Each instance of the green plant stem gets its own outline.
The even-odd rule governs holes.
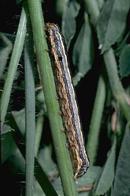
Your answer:
[[[105,63],[107,66],[106,65],[107,72],[109,79],[111,76],[111,80],[108,82],[110,82],[110,86],[114,86],[112,88],[112,90],[114,97],[116,97],[117,100],[118,98],[118,92],[120,93],[124,93],[124,89],[123,89],[122,85],[118,76],[116,60],[112,49],[108,50],[110,51],[105,52],[103,56],[104,58]],[[108,67],[108,63],[109,61],[109,65]]]
[[[130,119],[130,108],[128,104],[127,103],[127,98],[124,90],[119,78],[117,69],[117,65],[114,54],[113,50],[111,48],[103,54],[104,62],[105,60],[105,65],[107,72],[111,89],[114,97],[116,99],[120,106],[124,115],[129,122]],[[87,13],[88,11],[90,15],[92,21],[91,21],[92,23],[95,27],[96,29],[96,23],[98,19],[100,13],[97,2],[96,0],[84,0],[85,5]]]
[[[120,106],[124,114],[124,115],[129,122],[130,118],[130,107],[127,103],[127,96],[124,90],[118,75],[116,59],[115,58],[114,53],[112,49],[110,49],[106,52],[105,52],[103,56],[106,67],[107,73],[109,80],[109,81],[114,98],[116,99]]]
[[[1,125],[3,125],[7,111],[8,106],[10,97],[11,91],[17,68],[22,52],[23,48],[24,40],[25,40],[26,28],[26,15],[24,10],[23,8],[21,15],[19,24],[13,49],[9,65],[7,76],[4,86],[4,88],[1,99],[1,105],[0,109],[1,117]]]
[[[42,132],[44,119],[43,115],[39,115],[41,116],[38,116],[36,126],[36,130],[35,145],[35,156],[37,157],[40,144]]]
[[[40,76],[44,91],[45,98],[50,124],[51,127],[55,150],[60,174],[63,187],[64,195],[69,196],[73,196],[77,195],[74,182],[72,169],[72,165],[70,159],[69,153],[66,147],[66,140],[65,133],[61,130],[64,130],[63,127],[62,121],[59,110],[59,106],[57,98],[55,86],[54,79],[52,71],[51,64],[48,53],[48,49],[45,37],[44,28],[45,28],[44,23],[42,10],[40,0],[36,1],[37,0],[28,0],[28,4],[30,15],[32,25],[34,42],[35,45],[37,58],[40,72]]]
[[[90,161],[90,164],[93,165],[96,159],[98,143],[99,141],[99,137],[101,121],[103,113],[104,106],[106,94],[105,82],[102,76],[100,76],[99,79],[97,89],[96,96],[93,109],[90,125],[88,137],[88,140],[86,148]]]
[[[26,39],[24,54],[25,66],[25,123],[26,141],[26,196],[33,196],[34,194],[33,186],[34,182],[34,166],[35,148],[35,89],[33,73],[32,68],[34,66],[33,59],[33,49],[31,46],[32,41],[30,31],[28,31],[29,36]]]

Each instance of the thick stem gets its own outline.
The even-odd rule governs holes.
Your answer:
[[[51,65],[48,53],[48,49],[45,37],[44,28],[45,28],[44,23],[42,10],[40,0],[28,0],[28,4],[30,15],[32,26],[34,42],[36,50],[37,58],[40,72],[40,76],[44,91],[45,99],[47,107],[52,133],[54,143],[55,151],[57,156],[57,160],[59,168],[61,178],[63,186],[64,194],[67,196],[77,195],[74,182],[73,177],[72,167],[68,150],[66,147],[66,140],[65,133],[62,131],[63,129],[62,119],[61,119],[58,101],[55,87],[53,74]]]

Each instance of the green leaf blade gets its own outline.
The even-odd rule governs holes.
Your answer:
[[[100,45],[102,53],[103,53],[107,50],[114,44],[115,44],[120,37],[123,33],[124,32],[126,19],[130,6],[130,1],[128,0],[123,0],[125,1],[119,0],[108,0],[104,5],[103,9],[99,17],[99,18],[97,26],[97,31]]]

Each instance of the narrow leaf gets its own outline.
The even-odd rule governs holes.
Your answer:
[[[102,173],[97,186],[96,189],[95,194],[96,192],[96,196],[99,195],[103,195],[109,190],[112,185],[114,177],[114,169],[115,165],[116,151],[116,137],[114,137],[114,141],[110,152],[109,155],[109,156],[106,162]]]
[[[34,174],[34,166],[35,148],[35,92],[34,79],[32,67],[34,67],[33,56],[33,48],[31,47],[32,39],[31,34],[29,34],[28,39],[26,39],[24,54],[25,66],[25,121],[26,139],[26,196],[33,196],[33,192]],[[29,28],[28,33],[30,33],[30,29]]]
[[[19,61],[22,53],[23,47],[26,31],[26,15],[24,10],[23,8],[21,15],[20,20],[16,37],[12,53],[9,65],[7,76],[4,86],[4,89],[2,93],[1,102],[0,112],[1,114],[1,122],[3,125],[7,111],[10,98],[11,91],[12,89],[13,81],[15,77],[16,72]]]
[[[125,135],[124,136],[121,147],[117,164],[116,169],[115,180],[114,184],[114,188],[113,188],[111,196],[129,196],[130,194],[130,126],[129,123],[126,127]]]
[[[126,19],[130,6],[130,1],[128,0],[123,0],[125,1],[119,0],[107,0],[103,7],[103,9],[100,15],[97,26],[98,38],[99,38],[100,48],[102,49],[102,53],[110,48],[114,43],[118,41],[124,30],[126,23]]]

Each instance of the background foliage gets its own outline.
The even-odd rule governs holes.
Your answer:
[[[20,0],[15,2],[2,1],[0,6],[2,10],[0,20],[0,67],[1,135],[1,156],[2,186],[3,195],[7,195],[10,189],[10,194],[31,196],[35,195],[39,196],[44,195],[85,195],[98,196],[102,195],[111,196],[129,196],[130,190],[130,155],[129,151],[130,147],[130,41],[130,22],[129,20],[130,0],[88,0],[80,1],[76,0],[60,1],[45,1],[40,4],[40,1],[30,0],[24,2]],[[52,70],[48,53],[48,47],[46,41],[44,21],[58,24],[63,35],[66,46],[72,79],[75,89],[79,109],[86,149],[90,160],[90,167],[87,173],[75,182],[73,178],[72,168],[66,143],[65,135],[61,131],[63,127],[62,121],[59,112]]]

